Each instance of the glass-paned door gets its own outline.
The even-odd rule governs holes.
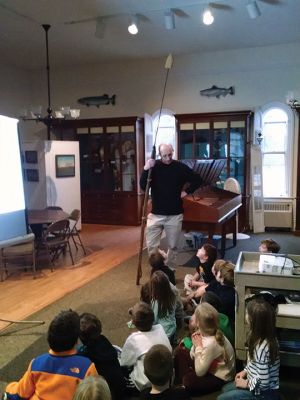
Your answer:
[[[230,121],[230,144],[229,148],[230,158],[230,176],[238,180],[241,187],[241,191],[244,192],[245,162],[244,163],[245,155],[245,121]]]
[[[132,191],[136,190],[137,185],[136,178],[136,154],[135,150],[136,146],[135,143],[134,126],[130,127],[122,127],[121,140],[121,158],[122,180],[122,191]]]
[[[184,123],[180,125],[179,139],[180,145],[180,150],[179,159],[193,159],[194,157],[194,124],[192,123]]]
[[[213,137],[212,144],[212,158],[217,159],[227,159],[228,155],[228,146],[229,142],[228,135],[228,125],[227,121],[223,121],[219,122],[213,122],[212,139]],[[225,166],[221,173],[219,177],[219,182],[218,180],[217,186],[223,188],[224,183],[228,176],[228,165],[225,165]],[[228,159],[226,163],[228,164]]]
[[[196,123],[195,138],[195,158],[197,159],[201,159],[210,158],[210,139],[209,141],[210,133],[210,129],[209,122],[205,122],[201,123]]]

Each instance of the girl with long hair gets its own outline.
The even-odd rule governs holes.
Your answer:
[[[218,396],[218,400],[242,400],[246,399],[265,400],[280,400],[279,387],[279,368],[280,364],[279,355],[279,349],[276,334],[276,317],[274,308],[269,303],[262,299],[257,298],[252,300],[247,304],[246,313],[246,320],[250,328],[248,336],[248,358],[246,367],[236,375],[235,381],[223,388],[224,393]]]
[[[196,327],[196,331],[192,335],[192,339],[193,345],[190,352],[180,344],[175,351],[175,371],[177,383],[183,384],[190,393],[197,396],[213,392],[220,389],[225,383],[230,381],[234,378],[235,368],[235,357],[233,348],[228,340],[219,329],[219,318],[218,313],[214,307],[207,303],[200,303],[196,308],[192,318],[193,322]]]
[[[154,313],[154,324],[161,324],[163,327],[172,345],[174,340],[176,332],[176,304],[177,298],[176,294],[173,290],[167,277],[162,271],[157,271],[152,274],[149,287],[150,303]]]

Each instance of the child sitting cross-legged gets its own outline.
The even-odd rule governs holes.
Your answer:
[[[80,318],[76,311],[69,310],[67,311],[62,311],[52,320],[48,329],[47,340],[50,348],[49,353],[43,354],[38,356],[31,361],[27,370],[21,379],[17,382],[12,382],[6,387],[5,398],[15,400],[28,399],[59,400],[57,399],[71,400],[77,387],[78,383],[86,377],[92,375],[96,376],[98,375],[94,364],[87,358],[77,355],[76,346],[79,334],[80,324]]]
[[[137,331],[128,336],[123,347],[121,355],[120,363],[124,370],[125,377],[128,377],[128,388],[130,388],[130,383],[132,382],[137,390],[140,391],[151,385],[144,372],[143,360],[148,351],[153,345],[160,344],[164,345],[171,351],[172,349],[168,338],[163,328],[160,324],[154,325],[154,314],[150,305],[141,301],[132,308],[132,321],[137,330]]]
[[[78,354],[83,355],[93,361],[99,374],[101,374],[106,380],[109,386],[113,400],[121,400],[126,394],[126,386],[124,377],[119,363],[116,349],[102,333],[102,325],[100,320],[94,315],[90,313],[83,313],[80,317],[80,331],[79,336],[82,343],[78,350]]]
[[[234,378],[235,370],[235,357],[233,348],[229,341],[219,329],[219,322],[218,313],[213,306],[207,303],[201,303],[196,308],[193,317],[196,330],[192,335],[192,341],[193,345],[190,352],[184,346],[180,345],[175,349],[175,374],[177,383],[182,384],[193,395],[201,395],[213,392],[220,389],[225,383],[230,381]]]
[[[205,292],[201,299],[201,303],[207,302],[215,308],[218,312],[219,325],[220,329],[234,347],[234,335],[232,327],[228,317],[224,314],[219,312],[222,306],[221,300],[220,300],[219,296],[214,293],[209,291],[210,292]],[[189,336],[183,338],[181,342],[186,349],[191,350],[193,344],[191,336],[197,329],[195,325],[195,319],[191,317],[187,318],[187,316],[185,320],[189,322]]]
[[[246,321],[250,329],[247,340],[248,344],[248,355],[247,364],[243,371],[239,372],[235,377],[235,381],[224,386],[222,394],[218,396],[218,400],[256,400],[260,399],[269,400],[279,400],[281,397],[279,391],[279,369],[280,365],[278,341],[276,335],[276,317],[274,307],[262,298],[256,298],[248,302],[246,309]]]
[[[165,273],[169,280],[173,285],[176,285],[175,275],[174,271],[165,264],[166,257],[166,253],[162,251],[157,251],[149,255],[149,265],[151,266],[151,270],[150,275],[152,276],[155,272],[160,270],[161,271]]]
[[[235,299],[234,276],[234,270],[235,266],[231,262],[223,260],[216,260],[213,266],[212,271],[215,277],[209,284],[201,286],[194,295],[198,297],[198,301],[206,292],[213,292],[220,298],[221,302],[221,307],[219,311],[224,314],[227,315],[231,323],[233,324],[235,319]]]
[[[148,388],[141,392],[140,399],[147,400],[155,399],[160,400],[190,400],[190,397],[186,390],[182,387],[172,388],[173,368],[173,359],[170,351],[165,345],[154,345],[147,353],[144,359],[144,372],[151,383],[152,387]]]
[[[194,297],[201,297],[197,295],[197,290],[204,285],[205,285],[212,281],[214,277],[212,270],[213,265],[217,258],[217,251],[216,247],[206,242],[197,252],[197,254],[191,258],[188,262],[183,265],[187,266],[192,265],[196,267],[196,271],[193,276],[192,274],[187,274],[184,279],[184,287],[189,300]]]

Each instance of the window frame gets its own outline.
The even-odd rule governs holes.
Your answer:
[[[263,129],[264,125],[263,120],[266,113],[273,109],[279,109],[284,112],[287,116],[287,144],[285,152],[277,152],[279,151],[270,152],[268,151],[264,153],[262,149],[262,175],[263,173],[263,162],[264,154],[285,154],[285,164],[286,186],[286,192],[287,192],[285,196],[266,196],[263,194],[263,198],[275,198],[284,199],[292,197],[293,185],[293,159],[294,155],[293,151],[294,135],[294,114],[290,107],[284,103],[278,102],[270,102],[261,107],[261,129],[264,141],[264,134]]]

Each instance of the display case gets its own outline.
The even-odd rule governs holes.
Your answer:
[[[139,188],[139,179],[144,163],[144,128],[143,119],[136,117],[125,117],[123,118],[111,118],[65,121],[57,127],[57,134],[64,132],[63,136],[71,137],[79,141],[80,149],[82,219],[83,223],[96,223],[126,225],[140,225],[143,195]]]
[[[239,231],[249,230],[250,177],[250,132],[253,113],[250,111],[240,111],[238,112],[208,113],[204,114],[180,114],[176,116],[178,127],[178,145],[179,149],[178,154],[178,159],[224,159],[226,162],[217,185],[219,188],[223,188],[226,178],[231,177],[236,178],[240,185],[242,197],[242,206],[239,212]]]
[[[280,350],[281,362],[283,364],[295,366],[300,366],[300,350],[297,344],[294,350],[287,350],[287,343],[300,344],[300,301],[290,301],[289,298],[300,299],[300,282],[299,267],[284,274],[284,268],[278,269],[278,273],[269,273],[259,272],[259,262],[261,253],[253,252],[241,252],[238,258],[235,270],[235,286],[237,295],[236,306],[235,335],[236,357],[242,360],[246,360],[247,347],[246,346],[247,326],[245,323],[245,299],[250,296],[264,290],[273,293],[280,294],[289,300],[289,304],[279,304],[276,320],[276,325],[278,329],[278,334],[283,344]],[[300,265],[300,255],[278,255],[281,257],[291,260],[296,265]],[[292,271],[299,271],[294,273]]]

